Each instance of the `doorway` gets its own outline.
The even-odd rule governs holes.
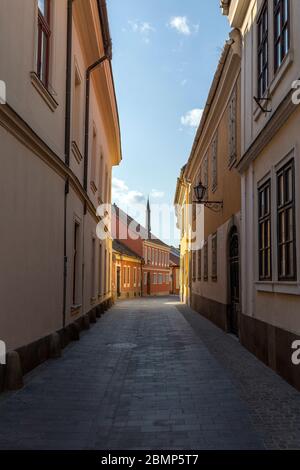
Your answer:
[[[239,322],[240,300],[240,268],[239,245],[239,237],[237,228],[234,226],[231,230],[229,237],[229,289],[230,295],[229,318],[229,332],[237,336],[239,335]]]

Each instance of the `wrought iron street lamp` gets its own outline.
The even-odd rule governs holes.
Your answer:
[[[193,202],[196,204],[201,204],[210,209],[215,211],[219,210],[223,208],[223,201],[209,201],[205,199],[205,197],[207,192],[207,188],[203,185],[201,181],[200,181],[198,185],[194,188],[194,192],[196,199],[197,200]]]

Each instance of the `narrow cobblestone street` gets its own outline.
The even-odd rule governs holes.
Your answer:
[[[224,333],[187,307],[179,304],[176,297],[144,299],[120,302],[100,319],[95,326],[82,335],[80,342],[74,343],[65,350],[61,359],[48,361],[26,377],[25,387],[18,392],[2,396],[0,400],[0,449],[178,449],[227,449],[300,448],[300,394],[243,348],[236,339]]]

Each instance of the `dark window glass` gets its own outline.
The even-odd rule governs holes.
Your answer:
[[[267,2],[266,2],[261,13],[257,24],[258,30],[258,98],[262,98],[268,86],[268,6]]]
[[[271,243],[271,184],[270,180],[259,188],[258,194],[259,228],[259,280],[271,280],[272,274],[272,263],[271,258],[272,254]]]
[[[296,280],[296,248],[295,225],[295,192],[294,169],[294,163],[292,160],[277,173],[277,217],[278,239],[278,276],[279,280]]]
[[[290,47],[289,20],[289,0],[274,0],[274,63],[275,71],[277,71],[288,52]]]
[[[49,67],[50,45],[50,38],[51,34],[50,25],[50,0],[39,0],[38,5],[38,39],[37,62],[37,74],[39,78],[47,88],[49,83]]]

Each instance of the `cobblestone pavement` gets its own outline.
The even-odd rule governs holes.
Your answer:
[[[240,398],[248,408],[252,425],[262,438],[264,445],[266,449],[300,449],[300,393],[240,345],[237,339],[217,328],[210,322],[192,310],[185,306],[178,304],[177,308],[193,328],[210,352],[218,362],[234,385]]]
[[[83,334],[79,343],[74,343],[65,350],[62,359],[48,361],[26,377],[26,386],[16,393],[4,395],[0,398],[0,449],[203,449],[254,449],[286,447],[300,448],[299,439],[300,394],[293,389],[241,347],[237,341],[219,330],[187,307],[179,305],[175,297],[156,299],[143,299],[120,302],[103,317],[87,332]]]

